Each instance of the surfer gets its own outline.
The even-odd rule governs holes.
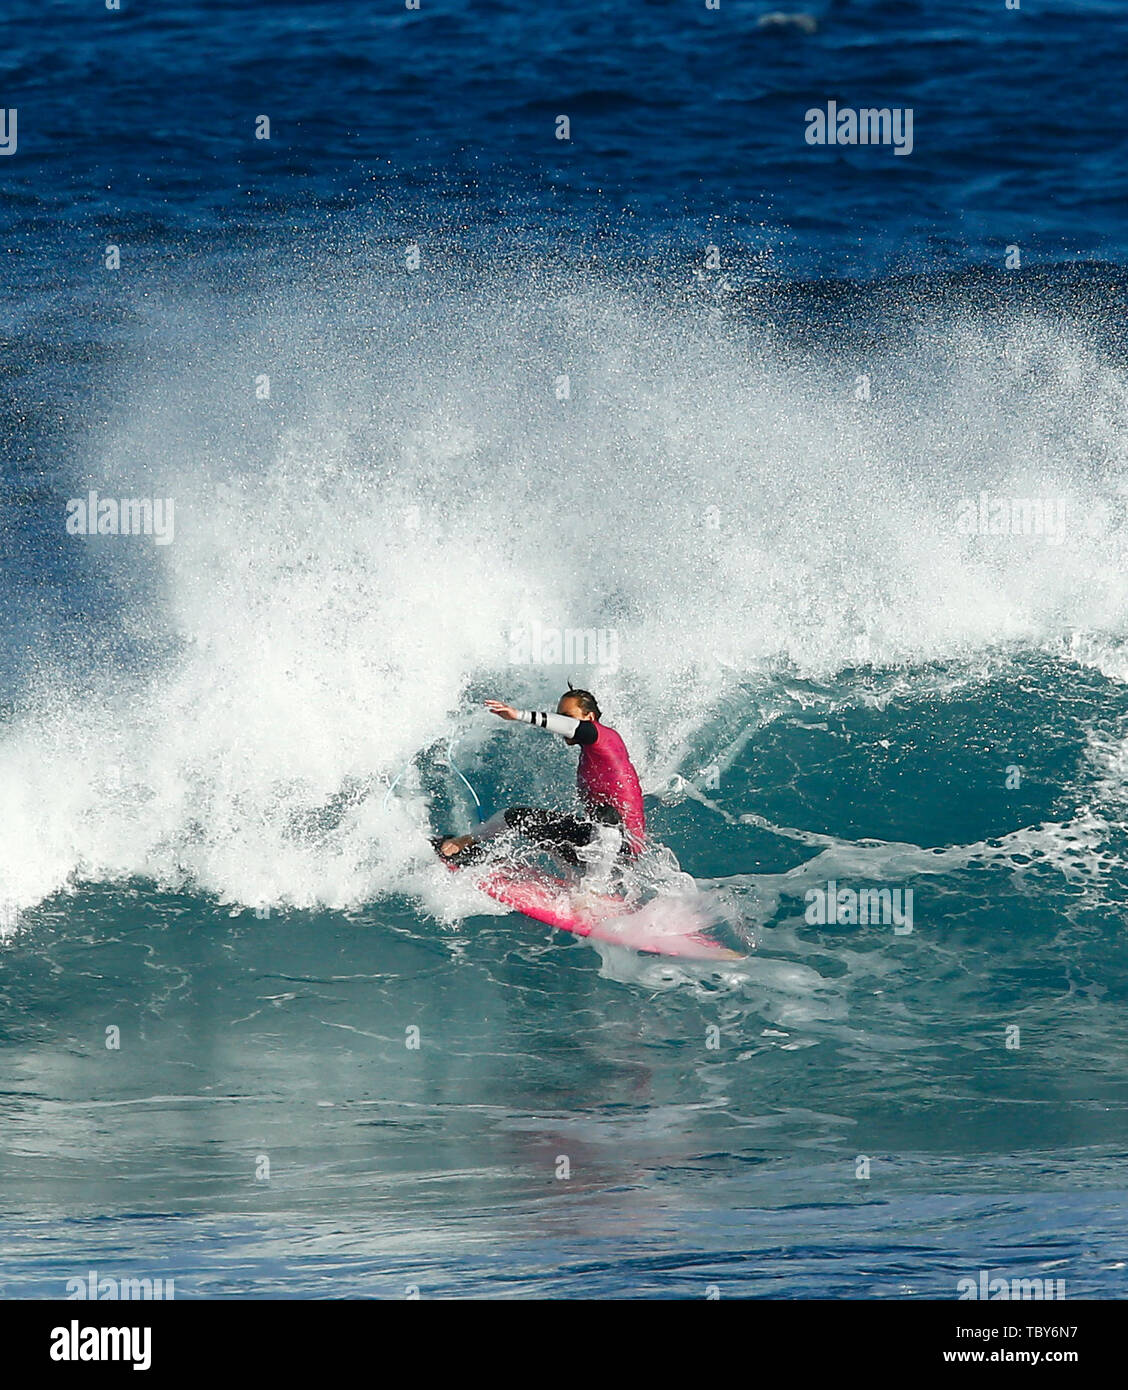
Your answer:
[[[513,806],[488,819],[472,834],[445,837],[435,843],[440,855],[462,865],[479,857],[478,845],[509,829],[574,867],[583,867],[589,877],[637,855],[645,842],[645,816],[640,783],[620,734],[601,722],[601,711],[592,693],[569,685],[568,692],[561,697],[555,713],[519,710],[495,699],[485,701],[487,709],[504,720],[523,722],[562,736],[568,745],[580,747],[576,784],[584,814],[563,813],[526,806]]]

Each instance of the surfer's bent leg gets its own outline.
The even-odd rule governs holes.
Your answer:
[[[483,841],[489,840],[511,829],[539,847],[548,850],[573,866],[579,865],[576,849],[587,845],[594,835],[594,828],[590,822],[570,814],[554,812],[528,806],[514,806],[493,815],[471,834],[445,838],[440,851],[444,857],[455,858],[461,864],[465,852]]]
[[[576,850],[590,843],[595,829],[590,822],[568,813],[559,813],[526,806],[516,806],[508,809],[504,814],[507,824],[540,848],[548,850],[574,868],[580,863]]]
[[[623,840],[619,830],[620,818],[612,808],[599,806],[593,814],[598,826],[591,820],[573,815],[519,804],[492,816],[471,835],[446,838],[441,850],[445,857],[462,856],[466,850],[507,830],[515,831],[531,843],[555,856],[571,867],[580,867],[590,857],[576,853],[603,838],[603,827],[615,827],[613,851],[617,852]]]

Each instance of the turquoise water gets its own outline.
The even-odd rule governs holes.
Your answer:
[[[718,973],[586,946],[515,917],[472,915],[444,927],[403,892],[348,910],[250,911],[137,883],[54,896],[28,914],[5,957],[5,1199],[22,1219],[4,1230],[5,1291],[53,1296],[88,1269],[176,1278],[177,1296],[355,1294],[616,1296],[769,1294],[855,1297],[954,1296],[956,1281],[985,1267],[1015,1277],[1064,1277],[1071,1296],[1116,1296],[1123,1288],[1121,1018],[1126,984],[1114,863],[1123,830],[1078,796],[1078,691],[1101,692],[1108,718],[1123,701],[1101,681],[1066,665],[1019,662],[920,699],[900,694],[882,708],[875,680],[816,699],[756,731],[715,790],[654,807],[653,826],[710,888],[731,893],[755,947],[748,961]],[[806,926],[802,893],[827,880],[908,884],[916,894],[914,929]],[[1055,722],[1059,750],[1036,772],[1040,816],[982,774],[967,738],[1014,740],[1024,717],[1036,728]],[[970,834],[885,839],[886,820],[938,822],[941,813],[903,804],[908,764],[957,781],[961,748],[970,805],[947,804],[942,817]],[[760,815],[813,825],[805,840],[730,821],[753,784]],[[817,784],[833,765],[837,786],[865,784],[865,798],[831,804]],[[117,1026],[121,1047],[106,1048],[105,1028]]]

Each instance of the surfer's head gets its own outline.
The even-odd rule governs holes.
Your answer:
[[[568,692],[560,698],[556,712],[571,718],[588,721],[599,721],[601,714],[597,701],[591,692],[574,688],[570,682]]]

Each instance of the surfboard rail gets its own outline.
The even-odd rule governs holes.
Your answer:
[[[528,917],[572,934],[644,952],[684,959],[722,961],[743,960],[745,956],[722,945],[707,934],[703,920],[688,903],[659,898],[639,907],[620,897],[586,891],[541,869],[500,865],[460,866],[444,860],[449,871],[471,874],[477,887],[491,898]]]

